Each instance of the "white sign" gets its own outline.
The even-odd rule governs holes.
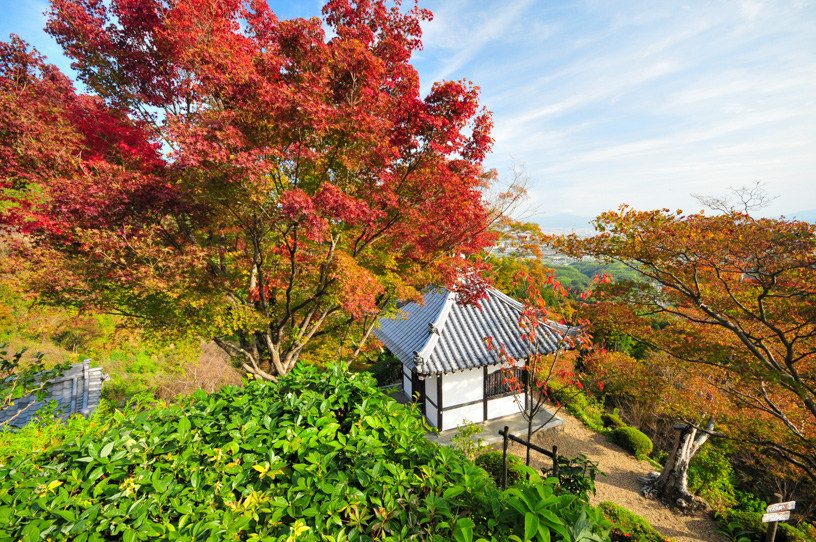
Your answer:
[[[762,516],[762,522],[764,523],[785,521],[790,518],[790,511],[783,511],[785,512],[767,513]]]
[[[765,511],[769,513],[785,511],[794,510],[795,508],[796,501],[791,501],[769,505]]]

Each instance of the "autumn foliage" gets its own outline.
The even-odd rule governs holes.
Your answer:
[[[309,341],[324,335],[366,337],[377,313],[392,299],[417,299],[417,289],[431,282],[447,285],[472,302],[481,295],[480,263],[469,258],[493,241],[487,226],[498,215],[481,197],[492,178],[480,165],[491,145],[491,115],[478,105],[478,88],[467,81],[435,83],[427,96],[420,96],[418,75],[409,60],[421,44],[420,22],[432,19],[429,11],[376,1],[330,0],[323,9],[323,19],[279,20],[263,1],[54,0],[48,13],[48,31],[61,44],[91,95],[78,94],[65,77],[17,39],[2,48],[3,137],[3,187],[9,195],[3,221],[31,232],[36,244],[33,286],[52,300],[135,317],[145,326],[162,331],[189,330],[214,339],[248,371],[268,379],[291,371]]]
[[[752,444],[816,477],[816,254],[816,227],[812,224],[782,219],[758,219],[736,212],[715,216],[658,211],[638,212],[623,206],[619,212],[607,212],[596,220],[597,236],[585,239],[573,237],[554,239],[555,245],[571,254],[618,260],[640,272],[647,280],[609,284],[601,290],[601,302],[591,306],[592,320],[615,332],[627,334],[667,357],[665,363],[651,364],[652,370],[661,371],[672,411],[691,422],[713,416],[727,436]],[[611,370],[625,370],[627,364],[612,358]]]

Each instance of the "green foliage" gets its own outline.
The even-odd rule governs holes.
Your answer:
[[[573,495],[556,495],[554,482],[537,479],[502,493],[486,473],[453,450],[437,446],[424,439],[427,427],[419,413],[382,395],[366,374],[352,374],[338,365],[323,369],[303,367],[274,384],[250,381],[245,388],[227,387],[209,397],[201,391],[187,401],[135,414],[114,413],[115,425],[97,434],[87,433],[71,442],[45,452],[21,453],[0,468],[0,539],[101,541],[106,539],[147,540],[166,538],[173,540],[400,540],[411,536],[431,540],[550,540],[551,531],[566,539],[603,540],[610,525]]]
[[[602,422],[604,427],[608,429],[613,429],[622,428],[628,426],[621,419],[617,411],[611,413],[607,412],[604,412],[601,417]]]
[[[458,426],[456,434],[452,437],[451,442],[453,448],[461,451],[468,460],[473,461],[477,458],[484,448],[483,439],[479,437],[474,442],[473,437],[483,432],[481,427],[473,423],[468,419],[463,420],[464,425]]]
[[[645,434],[633,427],[626,427],[618,428],[614,430],[609,434],[612,441],[632,453],[638,457],[644,457],[649,455],[653,448],[653,443]]]
[[[602,416],[605,411],[602,403],[592,396],[587,394],[582,391],[573,389],[556,382],[550,382],[548,385],[548,395],[551,400],[556,401],[563,405],[568,412],[583,422],[586,426],[595,431],[600,432],[604,432],[604,426],[602,420]]]
[[[739,523],[735,522],[730,523],[718,514],[714,516],[719,528],[716,532],[723,535],[733,542],[752,542],[757,533],[753,531],[744,529]]]
[[[376,380],[379,386],[385,386],[397,382],[401,382],[403,371],[402,363],[389,351],[385,351],[380,353],[375,363],[371,366],[370,371]]]
[[[475,460],[475,464],[485,470],[492,478],[498,487],[501,487],[503,476],[503,453],[498,451],[491,451],[479,455]],[[527,482],[531,469],[527,468],[519,457],[509,453],[507,454],[508,470],[507,481],[508,487]]]
[[[20,450],[25,450],[29,453],[40,452],[50,452],[61,446],[69,443],[77,438],[88,435],[98,435],[112,427],[114,420],[113,416],[116,405],[103,398],[94,413],[87,418],[78,414],[64,419],[50,406],[43,407],[31,422],[20,428],[12,431],[0,431],[0,464],[8,462],[16,456],[20,454]],[[142,393],[131,398],[124,406],[124,412],[133,415],[155,407],[162,403],[157,403],[149,393]]]
[[[764,539],[768,524],[762,523],[762,517],[764,510],[755,512],[731,510],[726,510],[717,522],[721,527],[720,532],[727,531],[733,534],[726,534],[735,542],[760,542]],[[810,525],[804,524],[796,526],[781,521],[777,525],[776,542],[812,542],[814,529]],[[739,538],[734,538],[735,533],[740,533]]]
[[[578,496],[583,501],[588,502],[589,494],[596,495],[595,481],[597,474],[606,475],[598,469],[598,463],[590,460],[582,453],[578,457],[570,457],[558,456],[559,468],[558,475],[559,485],[561,489]],[[553,468],[548,469],[543,469],[544,476],[549,476],[553,475]]]
[[[611,502],[601,502],[600,507],[605,513],[607,518],[612,521],[615,525],[612,532],[612,540],[616,541],[621,540],[628,540],[640,542],[664,542],[669,539],[661,534],[655,529],[643,518]]]
[[[730,525],[737,525],[742,530],[753,533],[759,536],[760,533],[764,534],[766,530],[766,525],[762,523],[761,519],[764,511],[757,512],[753,512],[734,510],[725,510],[722,515],[723,521]]]
[[[735,502],[733,507],[735,510],[739,510],[751,512],[764,512],[768,505],[768,503],[758,498],[752,493],[735,489],[734,492],[734,498]]]
[[[33,395],[36,401],[41,401],[47,396],[50,380],[60,376],[69,368],[70,364],[66,363],[57,365],[49,369],[45,369],[44,354],[40,352],[35,353],[28,361],[23,359],[26,349],[20,350],[10,355],[8,353],[8,344],[0,344],[0,409],[14,406],[15,402],[29,395]],[[19,405],[18,415],[25,413],[28,408],[36,408],[38,403],[32,401],[24,405]],[[13,418],[0,423],[0,430],[15,419]]]
[[[705,446],[694,456],[689,467],[688,476],[688,483],[691,491],[701,496],[712,505],[730,506],[734,504],[734,474],[732,465],[727,456],[714,445]]]

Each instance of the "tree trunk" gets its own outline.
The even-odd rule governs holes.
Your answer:
[[[665,503],[671,506],[686,510],[692,510],[706,506],[701,500],[692,495],[688,488],[688,471],[691,461],[708,439],[715,426],[715,420],[712,416],[709,420],[705,430],[701,431],[690,425],[677,425],[673,427],[677,431],[673,448],[667,460],[663,470],[658,476],[655,472],[648,477],[640,479],[645,483],[641,493],[645,496],[658,498]]]

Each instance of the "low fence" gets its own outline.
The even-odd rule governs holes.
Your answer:
[[[508,425],[504,429],[499,431],[499,435],[503,437],[503,463],[502,488],[507,490],[507,479],[508,473],[507,452],[510,441],[516,442],[544,455],[552,459],[553,464],[552,475],[557,478],[559,477],[559,458],[557,446],[553,446],[551,452],[525,440],[510,434]]]

